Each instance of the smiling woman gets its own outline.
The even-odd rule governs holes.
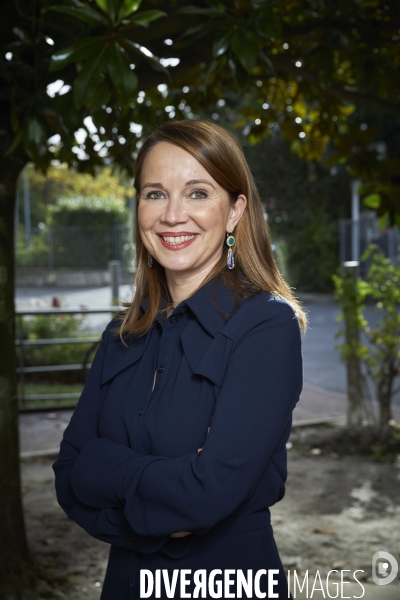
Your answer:
[[[277,268],[261,203],[254,181],[240,145],[231,133],[211,122],[187,120],[166,123],[150,135],[141,147],[135,163],[135,187],[138,195],[136,226],[136,254],[138,261],[135,283],[137,292],[129,308],[124,315],[120,333],[144,334],[155,320],[163,294],[167,293],[167,312],[183,297],[190,295],[200,284],[204,285],[218,274],[235,295],[237,306],[241,296],[253,295],[262,290],[270,292],[288,302],[296,313],[302,329],[306,329],[306,315]],[[165,240],[161,234],[171,236],[194,235],[193,242],[181,248],[172,245],[171,239]],[[146,298],[150,299],[145,315],[141,314],[140,304]],[[234,234],[234,246],[226,245],[227,234]],[[230,251],[235,269],[226,268]],[[170,266],[179,272],[172,282]],[[174,301],[170,285],[176,288]],[[172,254],[174,248],[185,251]],[[161,247],[169,249],[161,255]],[[158,220],[157,227],[152,219]],[[162,263],[166,259],[173,262]]]
[[[306,316],[276,267],[258,193],[240,146],[231,134],[214,124],[203,121],[180,121],[164,124],[144,142],[135,164],[135,185],[137,192],[137,267],[135,296],[127,308],[107,326],[84,390],[62,440],[59,458],[54,464],[58,500],[64,511],[90,534],[112,545],[101,600],[135,600],[142,597],[141,574],[156,580],[155,589],[146,590],[145,598],[197,597],[200,579],[218,574],[239,593],[245,576],[245,598],[290,597],[270,522],[269,508],[284,496],[286,474],[286,443],[290,434],[292,413],[302,389],[301,329],[306,330]],[[164,584],[180,572],[186,584],[160,586],[162,572]],[[215,590],[203,585],[201,598],[215,597]],[[183,575],[193,572],[192,582]]]

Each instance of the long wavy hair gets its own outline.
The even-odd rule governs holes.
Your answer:
[[[233,233],[236,241],[233,247],[235,266],[231,271],[227,267],[227,257],[228,247],[224,244],[221,250],[221,257],[207,276],[201,283],[198,289],[218,275],[235,294],[236,306],[240,307],[240,298],[254,295],[261,291],[266,291],[279,298],[286,300],[293,308],[303,332],[307,330],[307,315],[278,270],[273,254],[268,227],[265,221],[261,202],[254,180],[239,143],[231,133],[216,124],[203,120],[184,120],[164,123],[149,135],[138,152],[134,167],[134,186],[139,197],[141,189],[141,181],[143,166],[149,151],[161,141],[176,145],[191,154],[206,170],[216,182],[228,192],[231,202],[235,202],[239,194],[244,194],[247,199],[247,205]],[[159,312],[163,297],[167,299],[167,306],[171,306],[172,300],[169,293],[164,268],[154,259],[152,268],[147,265],[147,250],[141,239],[138,223],[138,201],[136,205],[135,229],[137,268],[135,279],[135,293],[131,303],[125,303],[126,310],[118,316],[122,321],[117,331],[122,339],[125,334],[144,335],[150,328]],[[148,304],[145,313],[141,315],[140,305],[148,297]]]

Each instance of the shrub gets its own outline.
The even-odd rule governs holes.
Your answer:
[[[28,340],[86,337],[82,329],[86,320],[86,315],[46,315],[42,315],[22,317],[23,339]],[[24,366],[44,366],[78,364],[82,364],[86,354],[95,349],[92,342],[87,343],[71,344],[38,345],[24,347],[23,352]],[[82,371],[70,371],[64,372],[25,374],[25,382],[39,381],[72,383],[81,382],[84,378]],[[87,362],[91,362],[92,354]]]
[[[16,265],[20,268],[47,268],[49,260],[49,252],[47,231],[41,231],[40,233],[32,235],[30,246],[26,246],[25,234],[19,233],[16,240]]]
[[[49,207],[48,212],[49,217],[48,221],[51,226],[76,226],[90,228],[106,229],[114,225],[129,225],[130,219],[129,211],[126,209],[124,200],[113,196],[106,198],[101,198],[97,196],[77,196],[73,197],[63,197],[59,198],[56,204]]]
[[[335,287],[335,296],[342,310],[338,318],[340,320],[347,316],[347,321],[335,336],[345,338],[344,342],[336,346],[343,361],[349,363],[354,357],[360,360],[364,370],[362,381],[366,391],[370,382],[375,398],[379,405],[379,429],[384,432],[389,428],[392,417],[391,407],[395,394],[399,391],[400,387],[394,388],[400,374],[400,264],[392,264],[376,244],[370,244],[361,257],[361,261],[370,261],[366,282],[359,278],[351,285],[346,279],[337,274],[333,276]],[[380,317],[373,328],[364,316],[365,302],[368,297],[373,300]],[[346,339],[346,328],[358,333],[351,339]]]

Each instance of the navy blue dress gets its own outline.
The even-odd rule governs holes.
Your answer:
[[[113,320],[107,327],[92,365],[86,385],[61,442],[59,457],[53,465],[58,502],[67,515],[93,536],[111,545],[101,600],[129,600],[141,598],[140,573],[145,569],[155,575],[157,569],[166,570],[172,576],[175,570],[188,569],[187,586],[180,589],[181,575],[175,590],[168,594],[164,582],[148,598],[189,597],[196,583],[189,575],[199,570],[214,571],[215,581],[224,577],[225,569],[233,570],[230,581],[236,582],[239,569],[251,579],[258,572],[258,589],[246,587],[242,598],[260,597],[259,590],[267,597],[288,598],[287,584],[271,528],[269,508],[283,498],[287,474],[286,445],[290,432],[293,410],[301,392],[303,380],[300,327],[292,306],[264,291],[244,300],[237,311],[233,295],[218,277],[178,306],[168,318],[162,312],[146,335],[128,337],[125,345],[110,331],[119,324]],[[235,584],[223,590],[224,597],[236,597]],[[268,571],[274,569],[275,584],[268,591]],[[170,534],[182,531],[193,532],[185,537],[172,539]],[[216,597],[207,587],[207,593],[196,597]]]

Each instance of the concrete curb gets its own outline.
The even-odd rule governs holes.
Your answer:
[[[335,424],[341,426],[346,424],[346,416],[336,416],[334,417],[327,417],[323,418],[307,419],[298,421],[294,421],[292,425],[292,429],[310,426],[331,425]]]
[[[35,458],[53,458],[51,457],[57,458],[59,453],[59,448],[53,448],[53,449],[33,451],[22,452],[19,454],[20,460],[27,460]]]
[[[21,268],[16,270],[16,285],[18,288],[31,287],[53,287],[55,292],[57,287],[68,288],[102,287],[110,285],[110,274],[108,269],[82,269],[78,270],[58,269],[50,271],[46,269],[23,269]],[[122,270],[121,275],[121,285],[131,285],[134,280],[134,272]]]

